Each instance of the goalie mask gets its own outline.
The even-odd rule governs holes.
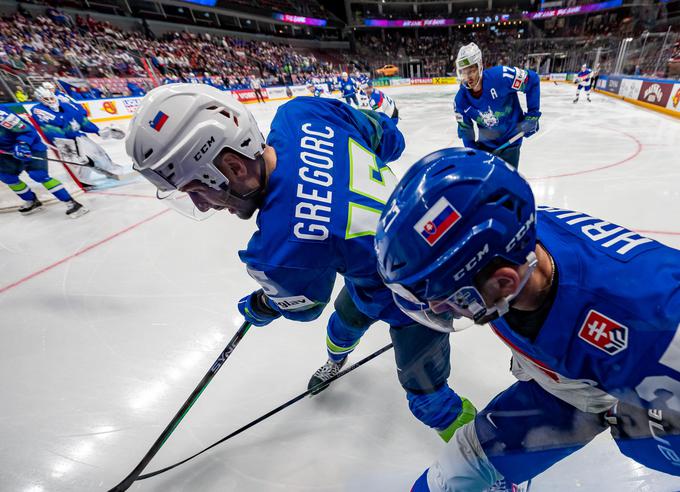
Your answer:
[[[135,163],[133,167],[157,188],[157,197],[183,214],[195,219],[202,219],[212,214],[215,210],[198,210],[188,195],[179,190],[191,183],[198,182],[221,194],[224,200],[252,200],[263,192],[265,178],[264,163],[261,157],[265,148],[265,141],[252,115],[242,103],[214,87],[202,84],[172,84],[155,88],[144,97],[130,125],[130,130],[126,142],[126,151]],[[245,195],[234,192],[228,178],[217,168],[218,160],[225,148],[249,160],[260,161],[260,187]]]
[[[59,110],[59,102],[55,94],[50,90],[46,87],[42,86],[35,89],[35,97],[38,101],[46,106],[55,112]]]

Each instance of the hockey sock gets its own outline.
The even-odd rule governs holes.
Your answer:
[[[34,181],[39,182],[52,194],[59,200],[63,202],[69,201],[72,199],[68,191],[64,188],[62,183],[58,180],[49,176],[47,173],[41,172],[29,172],[29,175]]]
[[[22,181],[15,175],[0,174],[0,181],[8,185],[10,189],[16,193],[22,200],[29,202],[35,200],[36,196],[33,191],[29,188],[27,184]]]
[[[355,343],[348,347],[343,347],[338,345],[333,342],[329,336],[327,336],[326,341],[327,346],[327,350],[329,358],[335,362],[339,362],[345,358],[354,350],[359,343],[359,340],[355,342]]]

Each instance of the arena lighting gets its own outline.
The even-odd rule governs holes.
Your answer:
[[[294,15],[288,14],[276,13],[271,16],[277,20],[288,23],[299,24],[305,25],[318,26],[322,27],[327,25],[327,20]]]

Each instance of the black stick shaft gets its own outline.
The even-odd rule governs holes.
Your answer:
[[[47,161],[56,162],[83,167],[92,167],[85,164],[68,161],[61,159],[57,159],[46,157],[44,158],[31,155],[31,156],[27,157],[33,160]],[[6,151],[0,150],[0,154],[9,155],[15,155],[11,152]]]
[[[304,392],[254,420],[200,451],[189,457],[179,462],[161,469],[139,476],[136,480],[143,480],[163,473],[183,464],[200,455],[231,438],[236,436],[248,429],[288,407],[315,391],[315,387]],[[336,380],[392,348],[393,344],[391,343],[364,358],[340,372],[335,376],[317,386],[326,385]]]
[[[139,476],[144,469],[161,448],[197,400],[219,370],[234,350],[251,326],[250,322],[244,322],[214,363],[173,418],[140,462],[124,480],[110,490],[109,492],[119,492],[126,491]]]
[[[108,177],[119,180],[120,176],[116,174],[106,170],[91,165],[69,161],[61,159],[57,159],[46,157],[44,158],[31,155],[27,158],[34,160],[52,162],[58,162],[58,163],[90,168]],[[9,155],[14,155],[13,153],[0,150],[0,154]]]

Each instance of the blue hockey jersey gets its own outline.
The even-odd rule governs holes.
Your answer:
[[[88,120],[82,110],[72,104],[60,100],[60,107],[59,111],[53,111],[47,106],[40,103],[31,108],[31,113],[33,117],[40,126],[50,143],[53,143],[55,138],[73,139],[86,133],[98,133],[99,128]]]
[[[413,324],[393,303],[391,293],[383,284],[378,274],[373,240],[380,213],[398,180],[386,164],[398,158],[404,149],[404,138],[392,120],[382,114],[357,111],[339,100],[308,97],[299,97],[278,108],[267,141],[276,151],[277,164],[269,179],[265,197],[257,217],[257,230],[248,243],[247,249],[238,253],[252,275],[286,318],[305,321],[317,318],[330,299],[336,275],[341,274],[345,280],[345,285],[358,308],[366,315],[396,325]]]
[[[0,109],[0,150],[7,152],[13,152],[15,144],[22,142],[28,145],[33,152],[44,151],[48,148],[44,144],[35,128],[22,118],[15,114]]]
[[[458,135],[462,140],[465,147],[493,150],[506,142],[518,132],[517,125],[525,116],[519,102],[518,91],[525,92],[526,96],[528,113],[540,115],[540,79],[535,72],[514,67],[496,66],[482,71],[482,94],[478,98],[473,96],[470,90],[461,84],[455,98],[454,110],[458,126]],[[476,144],[473,122],[477,124],[479,135]]]
[[[601,412],[612,406],[617,399],[646,408],[662,389],[675,400],[676,411],[680,408],[680,252],[622,227],[582,213],[558,208],[540,207],[537,216],[537,237],[552,257],[558,272],[557,293],[549,314],[533,342],[514,332],[502,317],[492,323],[492,328],[512,349],[516,365],[512,370],[520,378],[533,379],[549,392],[584,411]]]
[[[345,97],[350,96],[356,93],[358,89],[358,86],[356,82],[352,77],[348,77],[347,81],[339,79],[340,87],[341,85],[342,96]]]

